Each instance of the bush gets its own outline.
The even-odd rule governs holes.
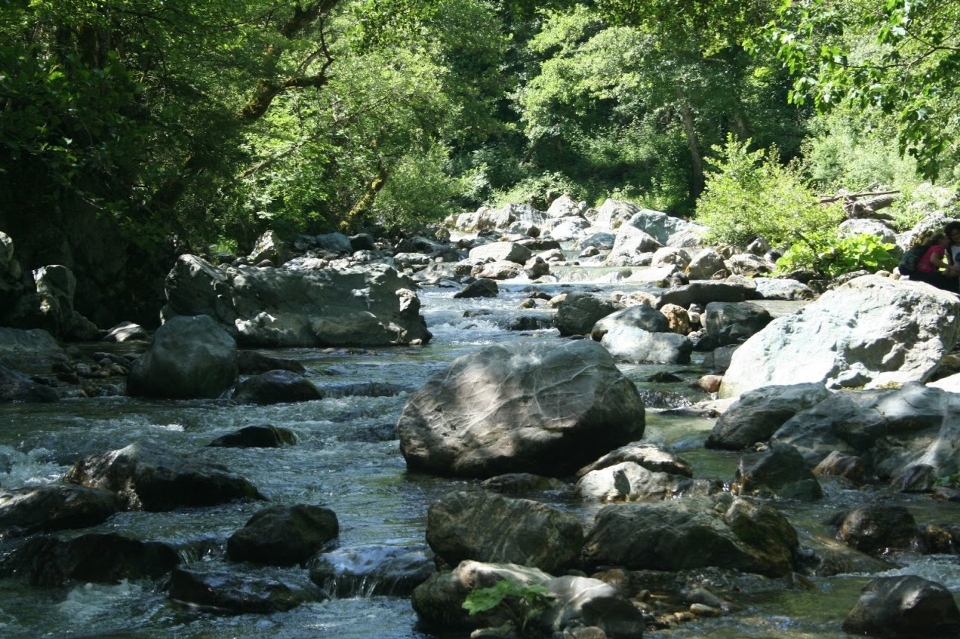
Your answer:
[[[824,233],[829,234],[843,220],[844,214],[839,204],[822,205],[803,180],[796,164],[781,165],[776,149],[748,151],[750,141],[740,142],[730,135],[724,147],[712,147],[719,157],[710,161],[705,190],[697,201],[696,216],[698,222],[708,227],[707,241],[716,244],[744,245],[761,236],[775,246],[803,243],[815,252],[824,240]]]
[[[825,233],[817,238],[816,246],[811,246],[805,243],[798,243],[791,246],[777,262],[777,274],[783,274],[800,269],[811,269],[828,277],[833,278],[843,274],[860,270],[875,272],[879,270],[892,270],[899,261],[889,252],[895,245],[884,243],[874,235],[861,234],[840,238],[835,234]]]

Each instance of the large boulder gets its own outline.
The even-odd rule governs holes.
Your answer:
[[[735,352],[720,389],[720,397],[736,397],[749,390],[768,385],[813,382],[835,387],[877,387],[914,381],[927,381],[943,357],[951,351],[960,333],[960,301],[957,296],[922,283],[896,280],[877,276],[863,276],[829,291],[795,314],[778,318],[748,340]]]
[[[42,329],[32,329],[28,330],[5,327],[0,327],[0,364],[19,368],[25,365],[48,365],[54,360],[67,360],[67,354],[50,333]]]
[[[265,499],[248,480],[230,472],[221,465],[179,455],[155,445],[137,443],[102,455],[91,455],[80,460],[64,475],[64,482],[97,488],[103,488],[116,492],[124,506],[129,510],[166,511],[185,506],[208,506],[243,499]]]
[[[823,495],[821,486],[801,454],[790,445],[779,444],[759,452],[745,455],[741,457],[736,475],[736,482],[732,488],[737,494],[810,500],[820,499]]]
[[[236,343],[229,333],[207,315],[172,317],[156,331],[151,348],[133,363],[128,380],[128,395],[178,399],[187,398],[215,398],[229,388],[238,377],[237,350]]]
[[[576,495],[587,501],[609,502],[624,501],[650,501],[671,499],[693,495],[705,496],[723,489],[720,483],[703,480],[696,480],[684,475],[649,470],[636,462],[625,461],[620,463],[590,471],[581,477],[576,486]]]
[[[711,302],[706,305],[705,311],[701,319],[703,323],[712,348],[739,343],[745,340],[761,330],[773,320],[772,316],[766,309],[752,302]]]
[[[843,630],[853,635],[868,635],[878,637],[902,637],[925,638],[956,637],[960,631],[960,612],[953,595],[944,585],[913,575],[880,577],[871,580],[862,590],[860,598],[843,623]]]
[[[765,442],[788,420],[801,411],[812,407],[828,398],[830,393],[823,384],[814,383],[768,386],[746,392],[731,404],[721,415],[715,424],[705,443],[705,447],[734,450],[741,450],[759,442]]]
[[[591,332],[600,320],[624,308],[623,304],[607,297],[585,292],[572,292],[567,294],[563,301],[558,308],[553,320],[554,325],[560,332],[561,336],[584,335]]]
[[[889,479],[904,475],[912,468],[921,466],[932,471],[935,477],[947,477],[960,471],[960,395],[912,382],[899,389],[882,389],[837,392],[815,406],[799,412],[784,423],[770,438],[770,444],[787,443],[797,448],[812,468],[834,452],[862,457],[868,464],[865,473]]]
[[[322,506],[299,504],[291,506],[283,505],[269,506],[255,513],[247,522],[243,528],[230,536],[227,542],[227,557],[233,561],[247,561],[258,564],[286,566],[304,563],[327,543],[339,536],[339,524],[336,514],[331,510]]]
[[[636,304],[605,316],[596,322],[590,332],[593,339],[600,341],[605,333],[618,324],[630,326],[650,332],[670,332],[670,321],[662,312],[646,304]]]
[[[28,376],[18,371],[10,369],[0,365],[0,403],[37,403],[58,401],[59,397],[56,391],[52,388],[36,382]]]
[[[68,329],[72,322],[72,315],[74,311],[73,302],[77,283],[76,278],[70,269],[62,265],[50,265],[38,268],[33,273],[40,304],[40,309],[45,319],[45,327],[55,334],[60,335]]]
[[[641,611],[621,595],[614,586],[594,578],[568,576],[554,577],[540,570],[511,564],[464,561],[451,571],[437,572],[414,590],[411,603],[419,618],[428,625],[446,630],[463,630],[499,627],[506,622],[528,624],[528,630],[538,636],[568,636],[572,629],[582,629],[586,626],[599,628],[605,637],[612,639],[633,639],[642,636],[645,625]],[[541,587],[547,591],[542,612],[535,615],[524,601],[508,601],[489,610],[470,615],[464,607],[465,600],[474,590],[494,587],[505,581],[511,582],[513,588],[521,592],[527,587]]]
[[[4,559],[2,571],[13,573],[26,578],[34,586],[61,587],[72,581],[114,584],[121,581],[160,577],[174,569],[181,560],[176,548],[167,543],[135,539],[115,533],[93,533],[67,538],[61,538],[45,535],[32,538]]]
[[[271,578],[256,578],[219,571],[201,571],[175,568],[170,575],[168,596],[174,600],[197,606],[223,614],[266,614],[289,611],[312,597],[306,589]]]
[[[273,370],[251,376],[239,382],[231,394],[230,399],[241,404],[269,404],[308,401],[323,399],[322,393],[314,384],[298,373],[286,370]]]
[[[474,259],[480,259],[496,261],[505,261],[523,265],[533,254],[529,249],[522,245],[514,242],[493,242],[475,247],[469,251],[469,258]]]
[[[689,364],[694,345],[688,337],[671,332],[651,332],[623,323],[614,323],[602,338],[601,343],[611,354],[616,361],[635,363],[679,364]]]
[[[647,253],[651,253],[662,246],[654,237],[642,230],[627,224],[618,229],[613,247],[606,258],[607,264],[621,266],[638,266],[649,264],[649,259],[643,260],[640,255]]]
[[[409,398],[398,422],[401,450],[409,469],[447,475],[487,477],[512,472],[527,472],[550,476],[565,476],[613,449],[641,438],[645,425],[644,405],[635,385],[619,371],[606,349],[591,340],[558,343],[529,340],[492,345],[461,357],[431,379]]]
[[[438,560],[449,566],[454,566],[467,559],[496,563],[511,563],[535,567],[550,573],[561,572],[577,565],[584,538],[579,516],[527,499],[516,499],[485,491],[458,491],[448,494],[430,505],[427,520],[426,539]]]
[[[712,302],[741,302],[757,297],[757,286],[753,281],[746,278],[731,277],[722,281],[710,281],[706,280],[696,281],[672,288],[661,295],[657,305],[658,309],[668,304],[673,304],[687,308],[692,304],[705,305]]]
[[[420,303],[414,291],[416,284],[391,267],[381,264],[370,264],[360,267],[314,269],[231,267],[220,270],[196,256],[182,254],[168,276],[166,285],[168,301],[162,312],[164,316],[209,314],[242,345],[248,347],[382,346],[398,344],[426,343],[431,337],[420,311]]]
[[[606,505],[598,514],[584,546],[584,559],[590,565],[618,565],[634,570],[658,570],[673,571],[713,566],[772,576],[782,576],[791,572],[799,544],[796,531],[782,514],[770,507],[748,499],[736,498],[726,502],[728,495],[721,495],[718,499],[688,498],[663,502]]]
[[[47,485],[0,491],[0,535],[5,536],[92,526],[103,522],[119,510],[120,505],[116,494],[110,490],[65,484]]]
[[[647,209],[641,209],[629,220],[627,224],[648,233],[663,245],[674,247],[692,247],[702,245],[702,235],[707,231],[705,227],[658,211]]]

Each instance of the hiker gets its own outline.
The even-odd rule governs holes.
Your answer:
[[[958,288],[958,275],[960,275],[960,268],[948,262],[945,254],[952,241],[944,233],[934,235],[917,264],[915,271],[910,277],[911,279],[925,282],[941,289],[956,292]]]
[[[960,221],[955,220],[946,224],[944,228],[944,233],[950,240],[950,244],[946,252],[947,261],[954,268],[955,272],[960,273]]]

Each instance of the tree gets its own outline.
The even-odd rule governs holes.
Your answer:
[[[837,3],[827,0],[785,3],[777,19],[768,26],[765,39],[757,45],[772,47],[795,78],[791,99],[798,104],[810,99],[820,111],[829,111],[840,105],[849,105],[856,109],[875,109],[894,118],[901,150],[917,158],[921,170],[929,177],[936,177],[946,163],[957,164],[958,149],[955,143],[960,105],[958,73],[960,69],[960,4],[949,0],[885,0],[879,3],[863,1]]]
[[[616,137],[646,150],[632,161],[650,167],[662,186],[664,177],[671,175],[670,163],[685,154],[682,169],[685,177],[680,200],[689,208],[704,187],[704,151],[720,141],[729,130],[744,138],[753,136],[768,144],[776,142],[791,154],[799,147],[800,137],[796,114],[783,109],[770,118],[769,108],[785,97],[786,88],[776,71],[748,56],[739,43],[750,35],[758,19],[744,12],[742,2],[733,14],[724,13],[726,4],[691,2],[683,4],[691,12],[675,12],[674,3],[645,3],[641,11],[636,3],[601,2],[599,12],[583,4],[570,11],[546,12],[543,30],[530,45],[544,57],[538,74],[518,94],[531,142],[553,151],[583,139],[598,140],[601,131],[617,131]],[[652,174],[646,187],[653,188]]]

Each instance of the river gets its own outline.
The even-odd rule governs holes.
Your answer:
[[[149,401],[124,397],[69,399],[54,404],[0,405],[0,487],[11,489],[58,481],[79,456],[115,450],[135,441],[146,441],[223,464],[253,482],[272,502],[320,504],[332,509],[340,521],[339,547],[423,548],[427,507],[431,501],[452,490],[477,483],[408,474],[396,440],[396,423],[408,394],[457,357],[485,344],[514,339],[559,339],[554,328],[515,332],[506,329],[520,312],[519,303],[536,287],[552,294],[573,286],[601,290],[615,285],[599,282],[569,284],[506,284],[497,299],[453,300],[454,289],[428,288],[420,292],[424,315],[434,338],[428,346],[375,349],[287,349],[262,352],[300,361],[318,386],[373,381],[394,384],[407,390],[395,396],[329,398],[318,401],[267,406],[235,405],[222,401]],[[65,588],[34,588],[15,578],[0,580],[0,635],[6,639],[176,637],[195,639],[259,638],[300,639],[317,637],[407,639],[438,637],[420,629],[407,598],[357,596],[306,603],[284,614],[227,616],[185,607],[167,599],[161,581],[124,582],[115,585],[75,584]],[[668,631],[648,631],[645,637],[845,638],[839,626],[869,576],[849,575],[815,580],[811,588],[745,596],[737,613],[714,619],[698,619]],[[224,561],[224,543],[263,503],[253,503],[162,513],[124,512],[85,532],[120,532],[139,539],[169,542],[183,548],[183,560],[208,567],[277,578],[298,585],[308,581],[302,568],[253,568]],[[713,423],[712,419],[663,415],[656,407],[648,409],[646,438],[667,447],[694,464],[695,477],[732,481],[738,455],[702,448]],[[621,369],[642,388],[659,391],[676,403],[706,398],[686,385],[704,373],[697,356],[689,366],[625,366]],[[869,500],[871,494],[827,485],[828,499],[819,504],[785,502],[777,504],[804,535],[830,535],[824,521],[836,509]],[[207,448],[209,441],[245,426],[266,423],[293,430],[299,443],[279,449]],[[906,555],[896,558],[903,566],[888,574],[920,574],[960,594],[960,567],[955,556]],[[901,497],[922,524],[960,522],[960,506],[914,495]],[[659,370],[673,372],[685,382],[654,385],[643,380]],[[521,313],[543,321],[550,311],[531,309]],[[593,512],[582,510],[586,526]]]

